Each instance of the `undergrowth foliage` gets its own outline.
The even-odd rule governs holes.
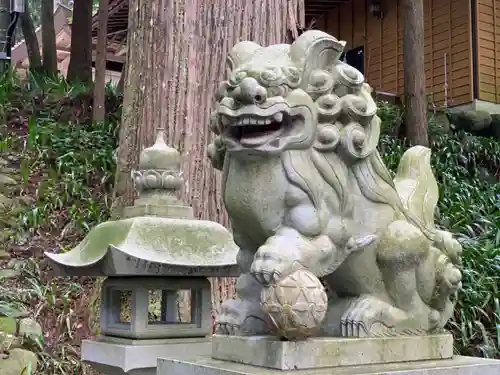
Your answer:
[[[106,122],[97,124],[91,122],[91,91],[83,86],[71,86],[63,80],[56,81],[45,79],[41,81],[32,77],[27,83],[13,80],[19,86],[11,88],[27,94],[20,98],[21,109],[7,108],[8,113],[25,112],[27,122],[20,124],[20,133],[17,138],[18,147],[22,153],[20,171],[26,194],[33,194],[37,202],[21,218],[23,226],[31,231],[55,229],[80,234],[108,218],[110,204],[109,197],[115,169],[113,151],[117,146],[119,111],[120,102],[111,87],[107,87],[107,104],[111,112]]]
[[[8,75],[0,84],[0,122],[9,124],[0,137],[0,153],[14,150],[18,155],[23,194],[34,198],[34,203],[19,216],[20,229],[32,235],[50,239],[49,247],[62,249],[76,245],[91,227],[109,218],[110,196],[115,168],[113,153],[117,146],[117,127],[120,117],[121,100],[107,87],[107,122],[94,125],[91,120],[91,91],[83,86],[71,86],[62,80],[52,81],[30,78],[27,82]],[[440,187],[440,200],[436,218],[439,225],[450,230],[459,237],[464,247],[463,289],[459,297],[455,315],[448,327],[454,333],[457,353],[500,358],[500,308],[499,304],[500,264],[500,143],[461,133],[443,133],[432,112],[429,117],[431,126],[432,162]],[[77,348],[82,337],[75,334],[86,322],[87,317],[76,312],[87,302],[85,280],[65,278],[50,279],[42,268],[38,259],[33,258],[23,264],[17,293],[5,285],[0,285],[0,314],[28,308],[44,327],[48,337],[32,344],[41,358],[43,374],[85,374],[87,370],[81,365]],[[393,172],[408,144],[392,135],[401,124],[402,114],[398,108],[381,102],[379,113],[382,119],[383,131],[379,148],[387,165]]]
[[[49,375],[55,374],[60,375],[87,374],[86,370],[81,365],[80,354],[77,349],[81,338],[76,334],[84,323],[76,314],[77,304],[81,304],[84,290],[81,285],[70,278],[59,278],[52,280],[47,280],[37,261],[30,259],[25,262],[20,262],[13,268],[21,274],[15,288],[0,282],[0,314],[14,317],[24,311],[29,311],[32,318],[39,322],[44,329],[44,336],[23,338],[23,346],[35,352],[39,358],[40,374]]]
[[[500,142],[490,138],[474,137],[462,132],[452,133],[431,133],[432,165],[439,183],[440,195],[436,219],[438,225],[449,230],[457,236],[463,247],[463,288],[459,295],[455,316],[447,327],[454,332],[456,350],[463,355],[479,356],[500,358],[500,182]],[[395,172],[402,154],[409,146],[406,142],[384,134],[380,143],[381,153],[390,170]],[[398,118],[400,110],[388,104],[381,104],[382,120]],[[392,130],[391,123],[385,122],[384,131],[389,134]],[[439,125],[430,123],[430,127]],[[432,112],[429,117],[433,121]]]
[[[28,157],[22,161],[21,171],[24,184],[29,187],[34,179],[40,179],[36,193],[37,204],[22,217],[24,227],[34,230],[49,225],[60,229],[62,223],[65,228],[74,228],[85,231],[108,218],[110,203],[108,193],[114,178],[115,165],[112,153],[116,146],[116,124],[103,123],[98,125],[73,123],[59,124],[49,117],[32,117],[29,121],[25,150]],[[32,172],[38,170],[38,175]]]
[[[0,82],[0,119],[2,126],[0,140],[0,156],[14,156],[13,165],[18,171],[21,182],[20,194],[31,198],[32,204],[17,217],[19,237],[29,239],[23,247],[15,244],[13,253],[29,258],[15,264],[20,275],[14,284],[0,279],[0,315],[15,315],[27,310],[42,326],[45,336],[31,342],[25,342],[40,358],[39,374],[50,375],[89,374],[89,368],[81,364],[79,349],[80,341],[92,333],[88,323],[92,281],[80,278],[53,278],[53,273],[40,258],[41,252],[32,249],[63,251],[76,245],[92,227],[109,218],[110,198],[115,169],[113,153],[117,146],[121,101],[110,86],[106,88],[107,120],[103,123],[93,123],[91,119],[92,111],[92,89],[81,85],[70,85],[62,79],[56,80],[30,76],[28,80],[18,79],[14,74],[8,74]]]

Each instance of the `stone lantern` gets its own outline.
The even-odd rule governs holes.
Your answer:
[[[105,276],[101,291],[100,336],[96,341],[85,340],[82,344],[82,359],[105,374],[156,374],[156,360],[159,356],[190,358],[209,353],[212,330],[211,287],[207,277],[226,277],[237,276],[239,272],[236,263],[237,248],[229,231],[218,223],[194,219],[192,209],[177,198],[176,194],[183,184],[180,169],[180,154],[165,143],[164,132],[160,130],[154,145],[142,151],[138,170],[131,174],[139,194],[132,207],[126,207],[120,220],[105,222],[93,228],[82,242],[69,252],[61,254],[45,253],[61,275],[80,276]]]

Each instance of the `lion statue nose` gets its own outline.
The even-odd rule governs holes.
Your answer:
[[[238,87],[234,90],[232,95],[234,99],[242,104],[246,105],[253,104],[260,104],[266,101],[267,97],[267,90],[259,84],[257,80],[250,77],[245,77],[241,82]]]

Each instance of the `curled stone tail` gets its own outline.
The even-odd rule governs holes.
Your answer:
[[[402,202],[404,208],[411,216],[413,220],[417,220],[422,226],[428,230],[435,231],[434,218],[435,210],[438,202],[439,196],[438,184],[432,170],[430,162],[431,151],[429,148],[421,146],[414,146],[406,151],[403,155],[398,167],[397,173],[394,182],[398,194]]]

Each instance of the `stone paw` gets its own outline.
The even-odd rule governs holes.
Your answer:
[[[207,155],[211,162],[214,168],[221,170],[223,167],[225,155],[225,148],[221,139],[218,135],[212,143],[208,145],[207,150]]]
[[[268,334],[270,331],[268,325],[265,320],[259,302],[244,300],[233,299],[225,301],[222,305],[221,311],[216,320],[216,334],[236,336],[251,336]]]
[[[387,335],[394,333],[396,331],[403,331],[408,328],[406,324],[400,324],[410,319],[405,312],[390,305],[371,296],[367,295],[354,300],[341,318],[341,334],[345,337],[361,337]]]
[[[449,262],[443,272],[442,278],[444,286],[447,290],[448,296],[452,295],[456,293],[461,289],[462,285],[462,275],[459,269],[453,264]]]
[[[286,235],[270,237],[265,244],[260,247],[255,255],[250,272],[257,280],[261,285],[268,285],[274,283],[283,278],[304,267],[299,261],[300,255],[298,251],[294,251],[295,247],[290,235]]]
[[[282,250],[279,252],[275,246],[263,245],[259,249],[255,255],[251,268],[251,273],[261,285],[268,285],[274,283],[296,271],[299,269],[304,268],[299,262],[283,255],[291,255]]]

